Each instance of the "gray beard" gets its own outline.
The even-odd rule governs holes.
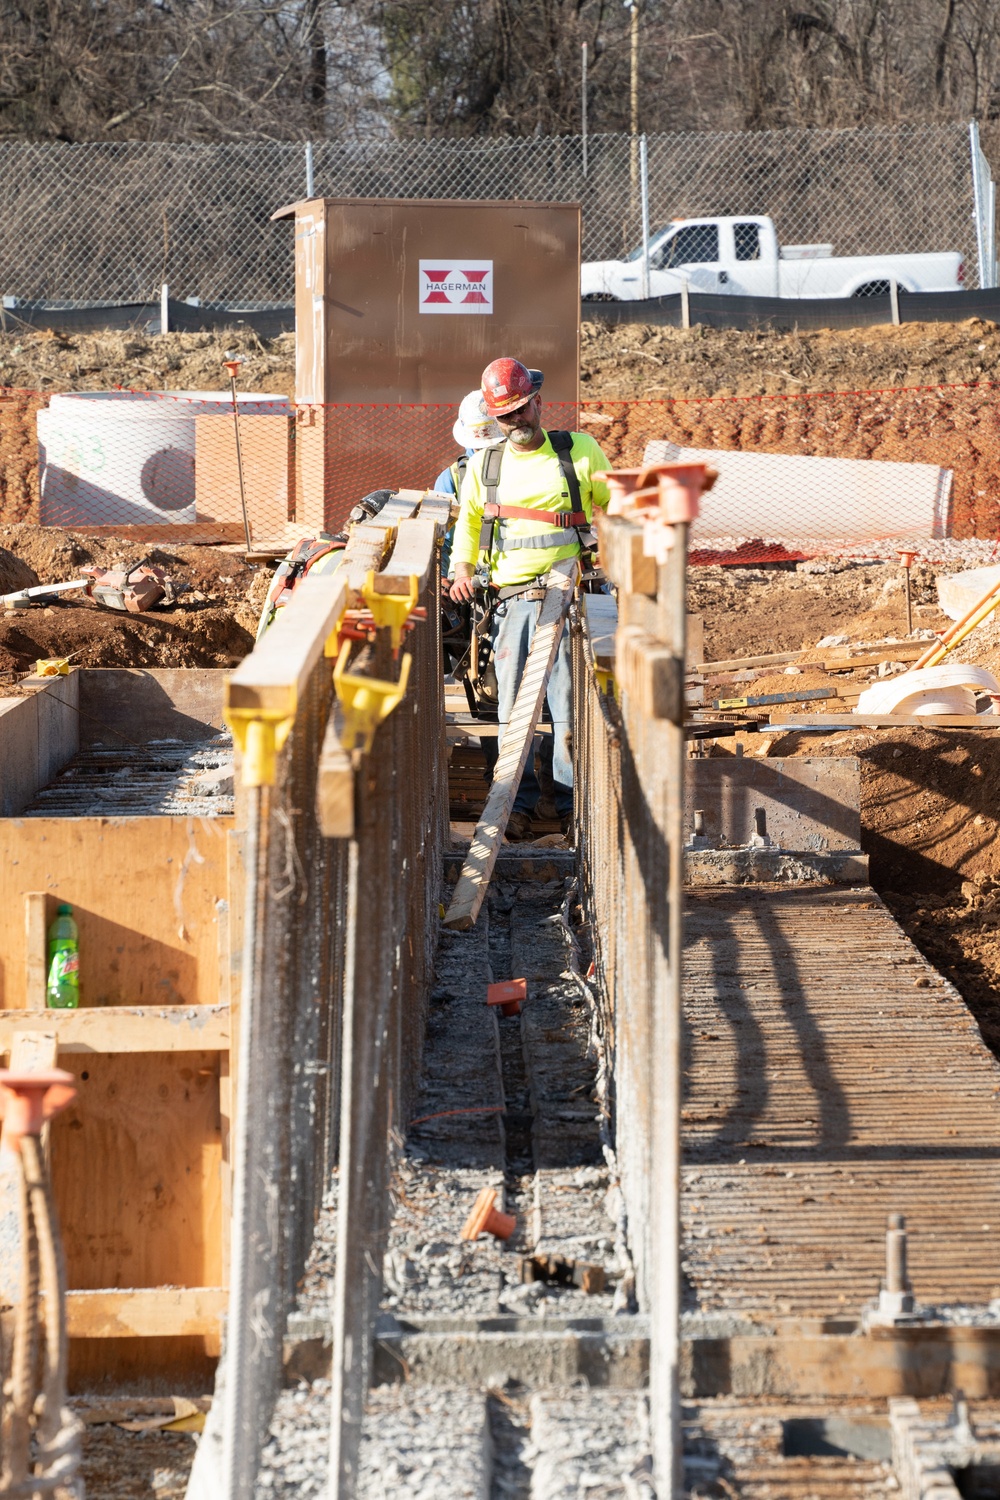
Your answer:
[[[535,434],[535,429],[528,427],[519,427],[511,430],[508,434],[508,441],[513,444],[519,446],[524,446],[533,441]]]

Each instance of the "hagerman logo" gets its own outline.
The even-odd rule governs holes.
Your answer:
[[[456,261],[421,259],[419,263],[419,312],[431,314],[493,314],[493,260],[466,260]]]

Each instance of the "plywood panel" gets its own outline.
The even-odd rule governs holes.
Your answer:
[[[225,670],[220,668],[115,669],[88,668],[72,674],[80,680],[80,743],[86,747],[96,743],[121,746],[123,734],[131,742],[170,738],[195,742],[224,726],[223,707]]]
[[[80,933],[81,991],[83,1005],[129,1005],[214,1004],[218,999],[217,901],[227,897],[227,836],[234,823],[231,818],[47,818],[11,819],[0,822],[5,859],[0,862],[0,912],[10,915],[0,922],[0,1010],[25,1006],[26,940],[23,897],[30,891],[45,891],[51,900],[71,903]]]
[[[69,1289],[221,1285],[221,1156],[217,1052],[193,1052],[114,1056],[63,1054],[59,1063],[78,1078],[78,1100],[53,1124],[51,1150],[53,1179],[66,1253]]]

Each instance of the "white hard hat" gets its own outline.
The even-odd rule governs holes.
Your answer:
[[[453,437],[460,446],[479,450],[501,439],[503,435],[496,422],[487,412],[481,389],[473,390],[462,400],[453,429]]]

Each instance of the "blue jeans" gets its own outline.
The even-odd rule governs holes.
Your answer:
[[[570,635],[565,625],[547,687],[546,700],[552,724],[552,735],[539,736],[542,767],[551,767],[556,809],[560,817],[571,815],[573,806],[572,725],[572,681]],[[509,721],[533,637],[541,601],[523,601],[515,597],[495,605],[492,620],[495,668],[499,693],[500,746],[502,746],[504,727]],[[514,811],[529,813],[533,811],[540,795],[538,780],[535,774],[532,754],[523,774],[514,805]]]

